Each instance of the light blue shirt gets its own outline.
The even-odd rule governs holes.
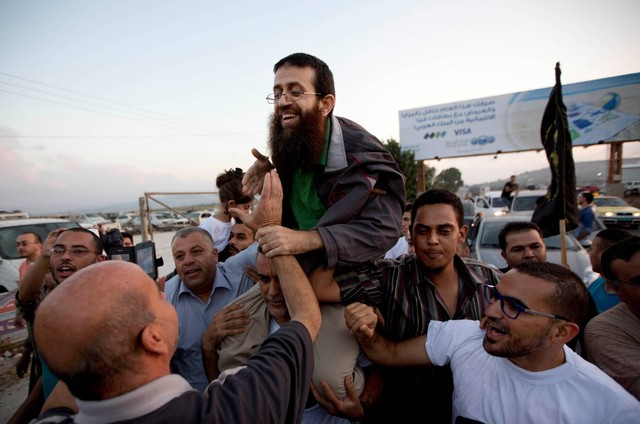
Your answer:
[[[201,338],[207,327],[217,313],[238,296],[253,286],[254,282],[247,277],[245,270],[248,265],[255,265],[258,245],[255,241],[251,246],[236,255],[229,258],[223,263],[218,263],[212,291],[206,303],[192,292],[181,280],[178,274],[166,283],[165,292],[167,300],[175,307],[178,316],[179,330],[179,340],[177,349],[171,360],[171,371],[180,375],[184,378],[196,389],[202,393],[206,388],[209,382],[204,369],[201,351]]]

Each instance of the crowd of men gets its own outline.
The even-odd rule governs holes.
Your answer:
[[[269,158],[254,149],[255,164],[242,175],[243,197],[222,207],[220,218],[232,216],[250,231],[253,242],[242,243],[222,262],[210,230],[195,227],[178,230],[170,243],[177,273],[160,285],[133,263],[105,260],[101,238],[85,229],[56,230],[48,236],[21,283],[17,300],[32,311],[33,347],[42,365],[43,394],[13,422],[36,415],[39,423],[102,422],[134,423],[179,422],[272,423],[431,422],[531,423],[536,422],[637,423],[640,415],[640,239],[622,234],[596,258],[606,285],[619,296],[620,303],[597,315],[592,294],[572,270],[547,262],[545,243],[536,224],[514,222],[500,232],[500,247],[508,266],[503,270],[459,256],[468,231],[460,198],[445,189],[429,189],[408,205],[405,196],[405,179],[393,157],[378,140],[356,123],[333,114],[336,98],[333,75],[323,60],[297,52],[275,63],[273,91],[266,99],[275,106],[270,121]],[[258,193],[261,197],[251,214],[243,207]],[[48,290],[42,289],[49,270],[56,285]],[[385,257],[399,243],[401,253]],[[407,231],[401,230],[406,215]]]

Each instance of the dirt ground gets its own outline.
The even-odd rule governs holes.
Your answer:
[[[17,377],[15,370],[15,365],[18,359],[14,352],[8,351],[0,356],[0,423],[7,423],[9,419],[26,398],[28,393],[29,375],[27,374],[21,379]]]

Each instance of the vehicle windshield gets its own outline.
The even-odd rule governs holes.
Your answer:
[[[605,206],[603,207],[612,206],[616,207],[620,206],[624,207],[629,205],[626,201],[620,198],[613,197],[607,198],[599,197],[595,197],[594,202],[596,206]]]
[[[15,245],[17,237],[24,232],[34,232],[38,234],[44,243],[48,234],[55,229],[60,228],[64,228],[81,227],[75,222],[68,221],[70,222],[58,222],[31,224],[0,228],[0,256],[4,259],[20,259],[21,257]]]
[[[482,234],[481,246],[484,247],[500,249],[498,237],[500,230],[506,225],[507,221],[496,221],[494,222],[485,222],[484,228]],[[548,250],[561,250],[561,244],[560,235],[554,236],[543,239]],[[569,235],[566,240],[567,242],[567,250],[579,250],[579,247],[574,238]]]
[[[541,196],[516,196],[513,201],[512,211],[531,211],[535,210],[536,204],[536,200]]]
[[[472,203],[467,201],[463,201],[462,204],[463,204],[464,216],[474,216],[475,214],[474,208]]]
[[[492,198],[492,207],[495,208],[507,207],[509,206],[503,198],[499,197],[496,197]]]

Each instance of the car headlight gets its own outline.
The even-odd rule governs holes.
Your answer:
[[[634,212],[633,215],[635,217],[639,217],[640,215],[640,211],[638,212]]]
[[[609,217],[614,216],[614,213],[612,212],[606,212],[605,211],[604,216]]]

